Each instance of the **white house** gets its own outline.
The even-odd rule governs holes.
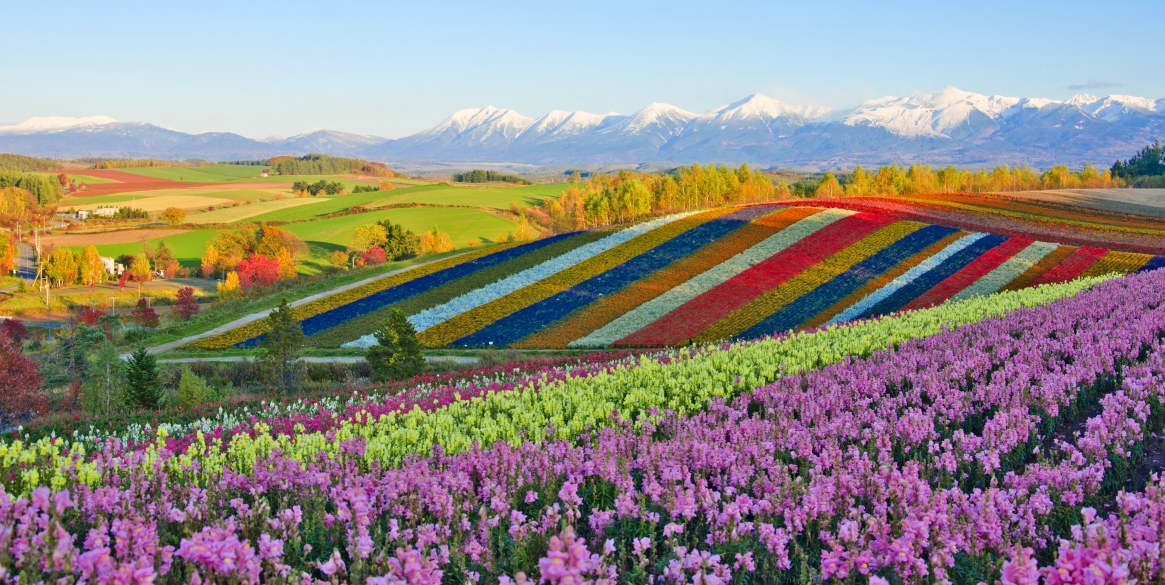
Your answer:
[[[115,276],[119,276],[125,271],[125,267],[123,264],[116,262],[115,258],[105,257],[100,257],[101,260],[107,273]]]
[[[113,207],[102,207],[95,209],[90,213],[94,216],[101,217],[112,217],[117,214],[119,208]]]

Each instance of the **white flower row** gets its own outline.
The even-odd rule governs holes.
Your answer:
[[[691,300],[764,260],[838,220],[851,215],[856,212],[840,209],[828,209],[798,221],[737,255],[648,301],[593,332],[568,344],[571,348],[605,347],[643,328]]]
[[[578,264],[632,239],[662,226],[699,213],[694,211],[673,215],[638,224],[616,232],[599,240],[589,243],[557,257],[488,285],[455,298],[441,305],[423,311],[408,318],[418,332],[431,328],[452,318],[496,300]]]
[[[848,321],[858,317],[867,310],[941,264],[950,257],[987,235],[983,233],[972,233],[955,241],[936,254],[924,260],[919,264],[843,311],[830,320],[828,324],[833,324]]]
[[[951,297],[950,302],[963,300],[976,296],[983,296],[994,293],[1013,281],[1022,274],[1037,264],[1059,246],[1057,244],[1042,242],[1034,242],[964,289]]]

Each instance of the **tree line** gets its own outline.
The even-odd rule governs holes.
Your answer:
[[[279,156],[268,159],[268,165],[272,173],[278,175],[321,175],[354,174],[384,177],[394,177],[398,174],[383,163],[317,154],[309,154],[300,157],[284,156]]]
[[[464,183],[473,183],[504,182],[525,185],[531,184],[530,181],[515,174],[508,174],[490,170],[478,169],[474,169],[469,171],[452,175],[453,181]]]
[[[62,168],[62,162],[51,159],[32,157],[16,154],[0,153],[0,170],[4,170],[22,172],[45,172]]]
[[[939,168],[917,164],[907,166],[894,164],[867,171],[861,164],[848,173],[827,172],[819,177],[801,179],[788,185],[789,193],[795,197],[819,197],[901,195],[931,193],[982,193],[1050,189],[1087,188],[1103,188],[1123,186],[1124,182],[1109,170],[1100,171],[1090,164],[1086,164],[1077,172],[1064,165],[1057,165],[1043,172],[1027,166],[1001,166],[990,169],[961,169],[951,166]]]
[[[55,204],[63,196],[63,189],[60,181],[56,176],[0,170],[0,189],[14,188],[26,191],[34,197],[38,205],[43,206]]]
[[[1154,143],[1143,148],[1134,156],[1124,161],[1117,160],[1109,170],[1113,175],[1126,181],[1132,186],[1150,188],[1165,188],[1165,151],[1159,138]]]
[[[617,174],[596,174],[585,180],[573,182],[560,197],[544,200],[539,207],[524,209],[524,215],[548,231],[561,233],[639,220],[659,214],[698,209],[726,204],[774,199],[779,194],[772,180],[764,174],[754,171],[744,164],[737,168],[711,165],[703,166],[697,164],[661,173],[622,171]]]

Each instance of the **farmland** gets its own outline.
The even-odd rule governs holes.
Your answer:
[[[1091,279],[1008,292],[786,338],[630,356],[601,354],[531,367],[518,366],[437,377],[414,388],[370,389],[327,400],[272,403],[162,427],[110,425],[86,430],[65,441],[33,437],[4,444],[0,481],[18,503],[0,509],[27,547],[6,565],[55,577],[71,565],[87,577],[127,567],[171,579],[197,571],[223,578],[278,580],[286,572],[326,570],[351,582],[412,571],[433,581],[467,566],[491,579],[538,571],[540,559],[557,554],[586,560],[566,569],[584,577],[617,574],[634,581],[658,574],[744,576],[752,582],[775,583],[800,572],[827,580],[924,572],[963,583],[1023,572],[1070,575],[1093,570],[1076,559],[1119,555],[1121,569],[1148,581],[1160,575],[1151,550],[1164,487],[1146,468],[1151,433],[1161,431],[1165,270],[1123,278]],[[84,540],[95,514],[140,528]],[[1015,373],[1014,384],[990,383]],[[927,533],[911,532],[926,517]],[[135,549],[114,546],[133,537]],[[1118,486],[1129,486],[1113,508]]]
[[[296,308],[309,344],[325,347],[365,344],[385,313],[396,308],[406,312],[422,343],[431,347],[589,348],[677,346],[757,337],[937,305],[944,302],[1088,276],[1149,270],[1165,265],[1165,257],[1090,246],[1075,246],[935,225],[879,213],[833,208],[764,204],[671,215],[617,230],[564,234],[486,254],[451,260]],[[262,323],[255,324],[195,342],[197,347],[216,349],[255,343]],[[1136,236],[1150,248],[1158,232],[1151,225],[1131,234],[1118,230],[1128,222],[1102,225],[1116,241]],[[303,225],[318,226],[337,220],[326,220]]]

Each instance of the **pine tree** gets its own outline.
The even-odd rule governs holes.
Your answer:
[[[366,357],[373,374],[373,379],[379,381],[408,379],[424,370],[424,359],[421,353],[421,346],[416,337],[416,330],[399,309],[394,309],[389,313],[387,321],[374,333],[377,344],[369,348]]]
[[[102,341],[93,357],[89,361],[85,370],[85,381],[82,387],[81,400],[83,408],[88,412],[100,414],[113,414],[125,404],[125,393],[123,372],[124,364],[113,344],[107,341]],[[99,333],[99,328],[90,328]]]
[[[157,407],[162,394],[162,390],[156,358],[143,347],[140,347],[134,351],[126,362],[125,378],[127,387],[127,396],[132,405],[147,409],[153,409]]]
[[[267,364],[273,375],[270,382],[286,394],[295,390],[298,358],[303,346],[303,331],[285,297],[277,308],[271,311],[267,319],[269,330],[258,344],[262,351],[261,360]]]

